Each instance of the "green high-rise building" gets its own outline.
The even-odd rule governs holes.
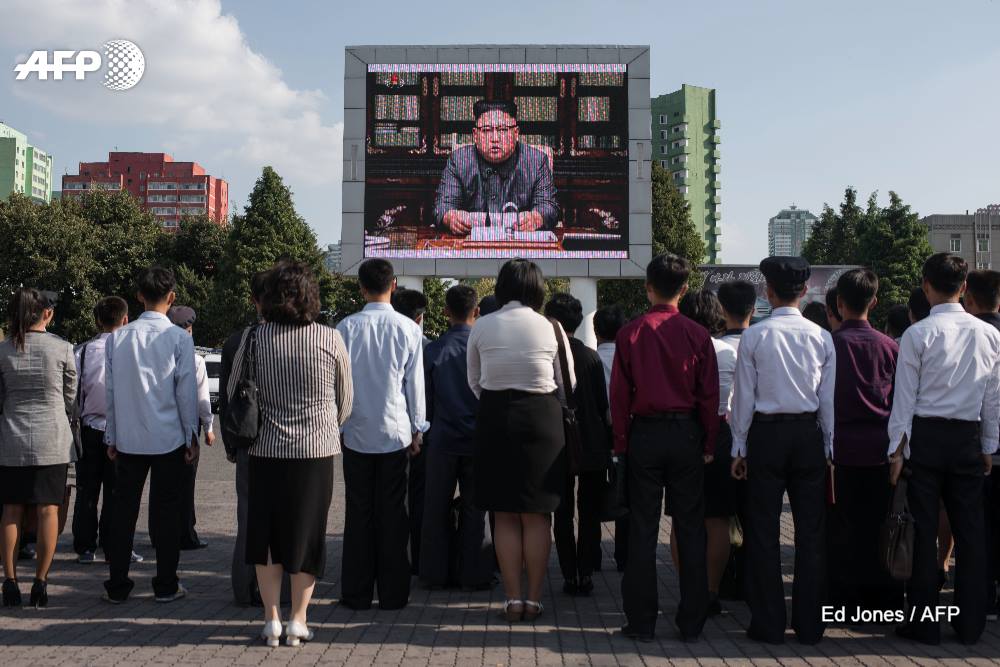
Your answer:
[[[47,203],[51,201],[52,185],[52,156],[38,148],[29,144],[26,135],[0,122],[0,199],[5,199],[13,192],[24,194],[39,203]]]
[[[708,263],[719,263],[721,254],[720,229],[721,212],[720,181],[721,162],[719,149],[721,124],[716,114],[716,90],[684,84],[680,90],[652,99],[653,159],[658,160],[661,166],[670,171],[678,187],[690,204],[691,216],[696,228],[706,243]]]

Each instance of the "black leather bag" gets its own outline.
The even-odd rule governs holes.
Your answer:
[[[583,446],[576,414],[576,403],[572,384],[570,380],[568,358],[561,325],[556,320],[550,320],[555,334],[558,350],[558,357],[565,397],[565,404],[562,408],[562,417],[569,468],[572,474],[580,473],[583,456]]]
[[[241,347],[241,359],[240,374],[228,398],[226,409],[222,417],[223,440],[236,449],[246,449],[252,446],[258,435],[260,422],[259,393],[256,378],[256,339],[259,325],[253,325],[249,329]]]
[[[898,581],[908,581],[912,574],[915,532],[915,522],[908,508],[907,489],[909,470],[905,468],[893,491],[890,510],[881,528],[879,539],[880,558],[883,566],[891,577]]]
[[[626,474],[627,470],[624,455],[612,458],[607,470],[604,488],[599,511],[599,520],[603,522],[616,521],[626,517],[629,512],[627,495]]]

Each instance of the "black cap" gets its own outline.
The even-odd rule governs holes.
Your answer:
[[[768,282],[791,285],[797,285],[804,284],[809,278],[811,274],[810,266],[806,260],[800,257],[784,256],[772,256],[763,260],[758,267]]]
[[[173,324],[182,328],[186,328],[192,326],[196,320],[196,313],[192,308],[185,306],[173,306],[167,311],[167,316]]]

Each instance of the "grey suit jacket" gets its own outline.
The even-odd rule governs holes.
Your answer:
[[[69,463],[72,458],[73,442],[70,421],[77,390],[77,374],[72,345],[54,334],[46,333],[27,333],[24,351],[17,351],[11,339],[0,343],[0,466],[37,466]]]

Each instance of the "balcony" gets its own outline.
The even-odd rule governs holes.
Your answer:
[[[721,181],[717,179],[713,179],[710,184],[713,189],[717,190],[721,189]]]
[[[712,203],[716,205],[720,205],[721,203],[721,197],[717,195],[715,195],[712,199]]]
[[[718,134],[713,134],[710,139],[711,143],[716,144],[716,145],[720,143],[721,143],[721,136]]]
[[[721,129],[721,121],[717,119],[716,119],[711,122],[710,127],[715,130]]]
[[[668,149],[667,155],[672,157],[673,156],[691,153],[691,147],[689,143],[688,145],[684,145],[675,147],[671,145]]]
[[[719,221],[717,220],[721,220],[722,215],[721,211],[716,210],[712,212],[712,216],[714,220]]]
[[[712,151],[711,151],[710,155],[713,159],[717,160],[721,159],[721,152],[717,149]]]
[[[717,164],[713,164],[711,167],[711,173],[716,174],[720,174],[721,172],[721,166]]]

